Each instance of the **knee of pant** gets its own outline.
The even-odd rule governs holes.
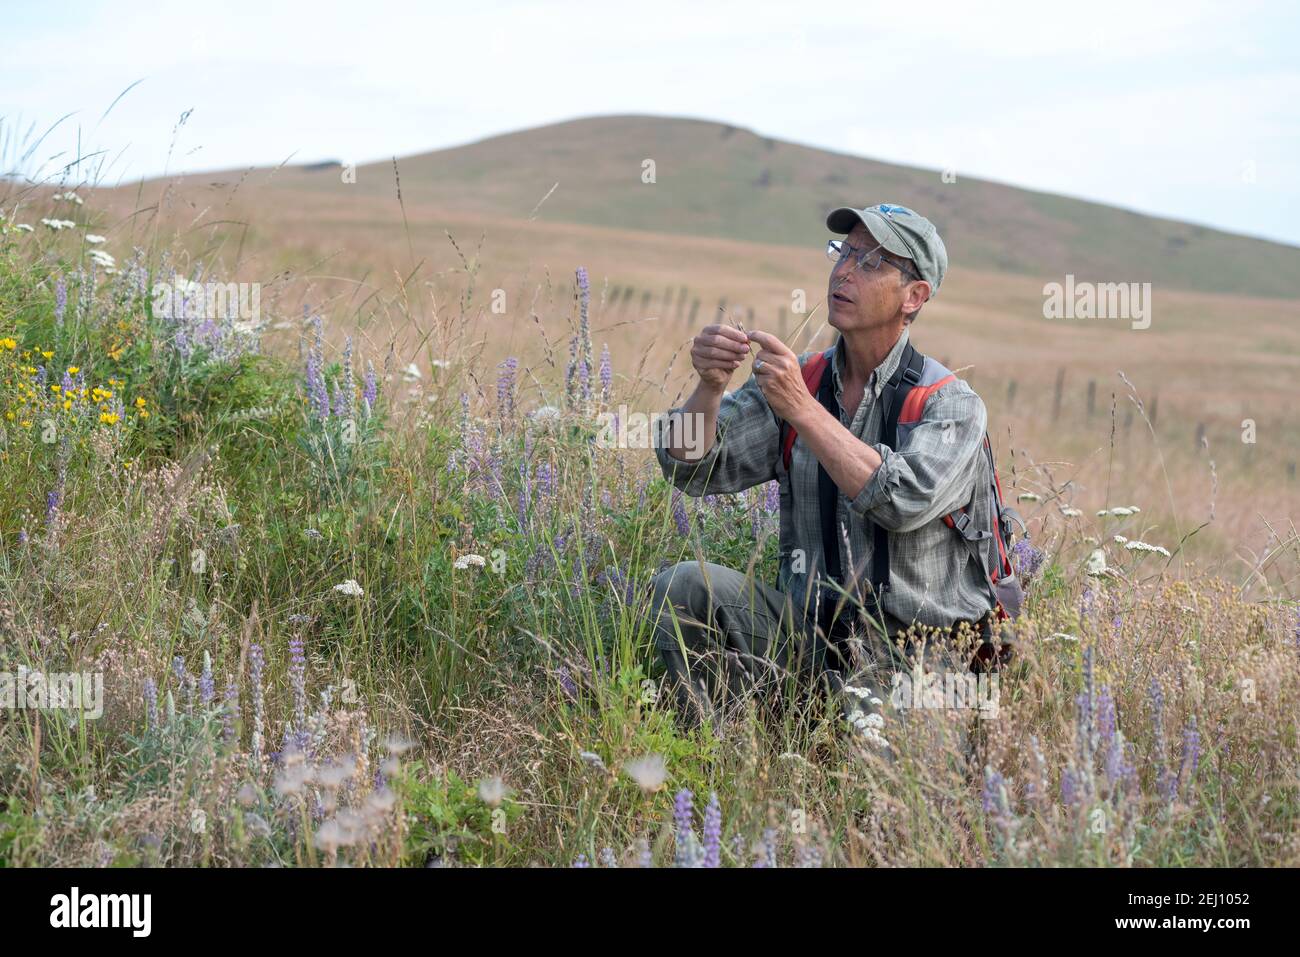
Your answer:
[[[702,576],[697,562],[679,562],[657,574],[652,581],[652,588],[654,599],[654,607],[657,612],[665,599],[677,608],[689,607],[703,582]]]

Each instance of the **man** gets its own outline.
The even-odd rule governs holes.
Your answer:
[[[716,719],[724,703],[754,689],[773,691],[789,677],[827,677],[832,688],[858,692],[845,713],[861,729],[879,729],[882,718],[863,718],[890,696],[885,683],[905,657],[922,658],[926,669],[969,671],[987,657],[993,594],[977,553],[943,518],[966,505],[977,528],[991,528],[993,504],[974,490],[988,487],[990,465],[983,451],[987,417],[984,404],[967,383],[954,377],[928,395],[921,420],[897,436],[895,449],[881,443],[883,394],[907,353],[910,326],[943,281],[947,251],[932,222],[904,207],[884,203],[864,209],[840,208],[829,213],[827,226],[847,239],[829,243],[828,323],[839,332],[830,368],[835,403],[826,405],[810,393],[800,368],[815,352],[798,357],[774,335],[722,325],[707,325],[694,340],[690,357],[700,381],[686,403],[666,417],[655,451],[666,477],[690,496],[734,492],[774,480],[780,481],[780,573],[776,589],[716,563],[682,562],[660,573],[654,581],[655,640],[684,716]],[[873,553],[885,541],[888,585],[871,588]],[[726,387],[753,347],[757,347],[751,379],[730,395]],[[823,546],[832,513],[841,553],[832,557]],[[797,436],[786,464],[782,440],[791,428]],[[695,430],[681,430],[681,416],[695,416]],[[682,431],[704,440],[685,444]],[[834,496],[834,512],[820,500]]]

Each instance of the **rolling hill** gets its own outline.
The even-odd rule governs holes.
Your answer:
[[[636,116],[582,118],[398,160],[404,200],[474,217],[527,219],[535,209],[540,220],[784,245],[818,246],[826,237],[823,215],[833,206],[889,201],[915,208],[938,223],[955,266],[1051,278],[1067,274],[1099,282],[1151,282],[1158,287],[1288,298],[1300,297],[1300,249],[1079,200],[963,177],[945,184],[939,171],[905,167],[788,143],[728,125],[704,121]],[[294,192],[338,191],[339,166],[321,163],[277,171],[275,187]],[[359,166],[352,189],[360,197],[393,198],[393,162]],[[642,182],[643,161],[654,160],[655,183]]]

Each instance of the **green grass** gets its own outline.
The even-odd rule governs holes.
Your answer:
[[[708,502],[685,501],[691,533],[678,533],[672,491],[644,453],[594,448],[595,411],[638,396],[565,397],[561,377],[520,387],[515,412],[498,410],[493,370],[473,367],[467,346],[409,397],[398,363],[358,351],[347,383],[343,355],[326,355],[322,376],[359,404],[366,361],[376,366],[378,398],[369,412],[318,419],[298,360],[249,352],[232,358],[178,351],[171,326],[119,275],[99,277],[91,309],[81,309],[83,250],[32,241],[3,223],[0,257],[0,355],[5,441],[0,458],[0,670],[102,671],[106,707],[99,721],[52,709],[0,711],[0,865],[568,865],[576,860],[669,863],[679,851],[671,805],[682,788],[694,792],[696,828],[712,792],[722,812],[721,863],[742,866],[774,853],[780,863],[876,865],[1295,865],[1300,654],[1285,584],[1264,572],[1250,592],[1106,545],[1118,577],[1091,581],[1080,570],[1102,527],[1044,536],[1059,544],[1032,585],[1020,662],[1003,676],[1000,717],[980,725],[980,763],[968,768],[937,715],[888,718],[893,761],[855,739],[816,700],[778,713],[753,707],[719,729],[683,730],[668,706],[650,643],[646,585],[662,566],[694,556],[775,577],[775,546],[760,489]],[[78,396],[67,413],[32,388],[31,364],[80,369],[89,388],[112,381],[124,413],[112,423]],[[1088,735],[1107,740],[1101,719],[1080,727],[1078,695],[1113,702],[1122,741],[1110,772]],[[662,787],[638,787],[624,765],[649,754],[665,761]],[[141,257],[144,285],[168,276],[158,254]],[[60,322],[54,312],[60,276],[70,302]],[[473,301],[482,291],[454,287],[445,301]],[[528,414],[543,403],[563,409],[551,419]],[[553,472],[554,491],[541,492],[541,465]],[[452,343],[462,318],[442,312]],[[347,579],[362,586],[360,597],[334,590]],[[308,748],[273,757],[301,734]],[[485,564],[456,569],[456,559],[473,553]],[[48,494],[63,491],[50,518]]]

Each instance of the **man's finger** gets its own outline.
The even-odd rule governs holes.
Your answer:
[[[765,349],[759,351],[755,357],[755,364],[757,368],[760,364],[764,371],[771,370],[775,368],[784,368],[783,360],[787,357],[784,355],[772,352]]]
[[[746,349],[738,352],[731,348],[725,348],[710,344],[696,344],[695,355],[701,358],[724,359],[730,361],[743,359]]]
[[[757,331],[750,331],[747,336],[764,350],[775,355],[793,355],[792,351],[776,336],[765,332]]]
[[[721,335],[704,335],[696,338],[695,342],[698,346],[718,349],[739,355],[743,355],[749,352],[749,345]]]
[[[748,345],[749,339],[746,333],[734,327],[725,325],[710,326],[710,331],[717,335],[721,336],[738,343],[748,349]]]

